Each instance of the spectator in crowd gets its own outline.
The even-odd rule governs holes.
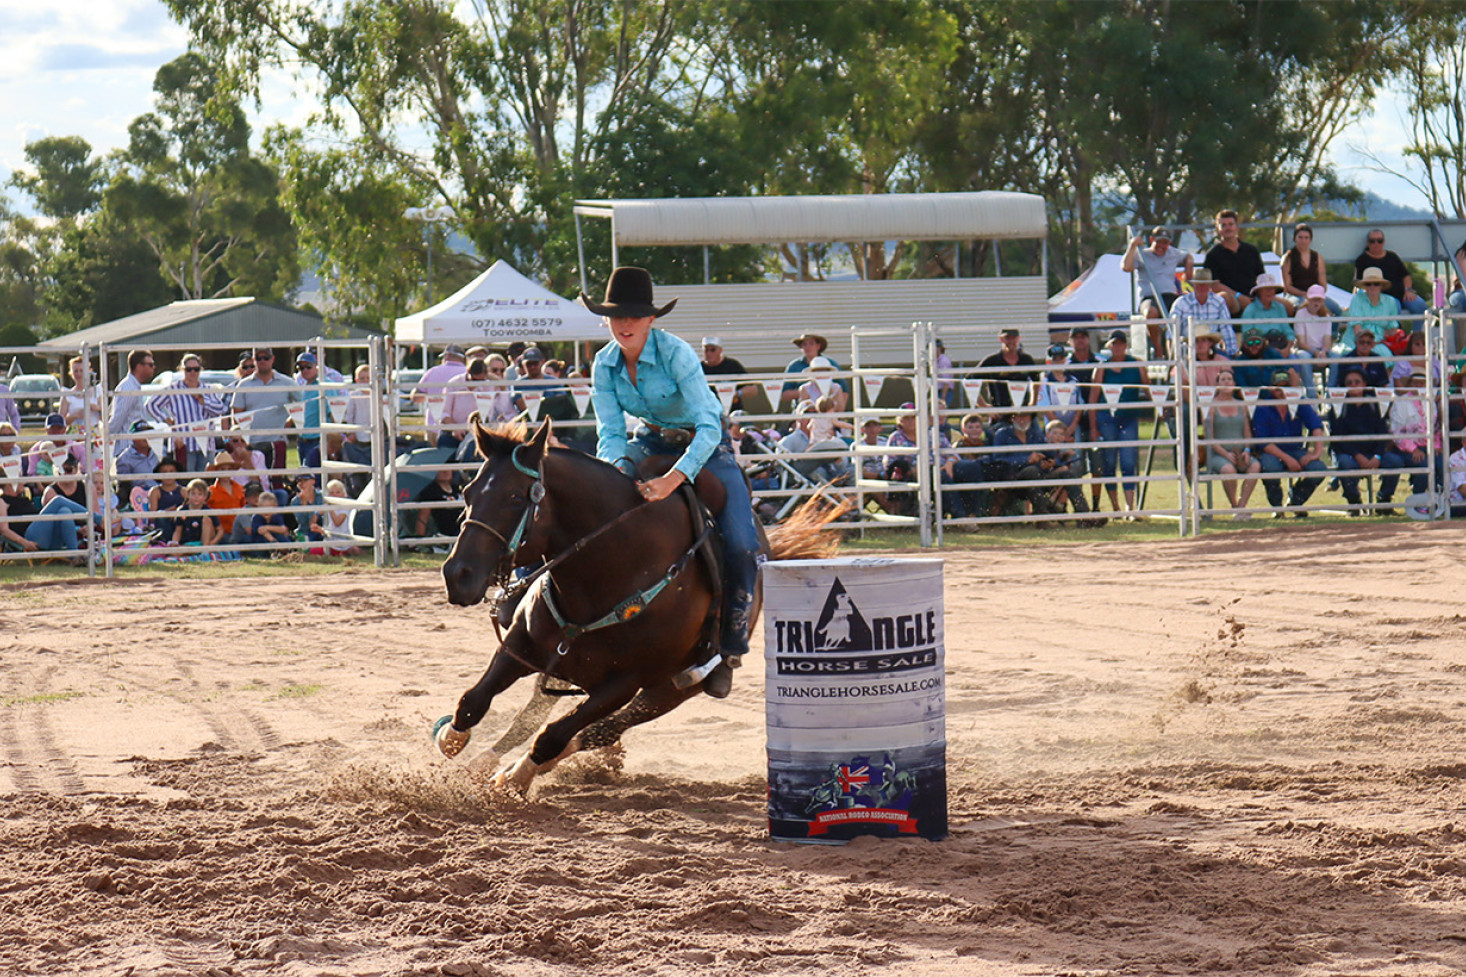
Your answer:
[[[1261,463],[1254,455],[1248,442],[1252,435],[1250,418],[1240,391],[1236,387],[1234,373],[1223,366],[1216,374],[1214,398],[1205,415],[1204,436],[1209,443],[1206,448],[1206,468],[1213,475],[1223,476],[1222,486],[1234,511],[1234,520],[1250,519],[1248,508],[1250,497],[1257,484],[1256,476],[1261,470]]]
[[[5,380],[5,375],[0,375],[0,423],[9,424],[14,430],[19,431],[23,429],[23,425],[18,403],[18,396],[13,394]]]
[[[1370,327],[1365,325],[1356,332],[1356,346],[1344,354],[1341,359],[1345,364],[1352,363],[1360,368],[1365,378],[1365,385],[1374,388],[1391,388],[1390,366],[1380,354],[1374,333]],[[1342,368],[1336,365],[1334,368],[1336,375],[1330,386],[1339,386],[1337,375]]]
[[[789,454],[802,454],[815,451],[823,452],[838,451],[843,453],[846,447],[842,441],[837,444],[828,439],[816,444],[811,432],[812,422],[817,411],[815,404],[809,401],[801,401],[796,408],[794,426],[777,444],[777,451]],[[852,469],[841,457],[826,460],[817,458],[804,458],[788,462],[805,477],[820,482],[832,482],[847,474]]]
[[[416,536],[428,536],[430,523],[436,536],[457,537],[460,510],[452,507],[418,509],[416,520]],[[453,470],[442,469],[437,472],[433,481],[428,483],[416,496],[416,502],[429,504],[462,500]]]
[[[68,425],[85,425],[89,410],[92,423],[99,423],[101,418],[100,388],[94,383],[95,375],[88,360],[81,356],[74,356],[68,362],[69,374],[72,380],[72,386],[63,390],[57,405],[57,412],[61,414]]]
[[[714,376],[746,375],[747,371],[741,362],[724,354],[723,340],[717,336],[703,336],[702,341],[702,370],[705,375]],[[732,401],[731,410],[743,409],[743,397],[754,390],[754,385],[746,385],[738,388]]]
[[[1323,360],[1328,357],[1333,341],[1333,325],[1326,318],[1333,314],[1326,304],[1327,289],[1322,285],[1312,285],[1306,290],[1304,303],[1295,314],[1293,324],[1297,357],[1301,359]],[[1314,368],[1321,368],[1324,364],[1311,364],[1308,372],[1311,377]]]
[[[1418,329],[1410,334],[1406,353],[1395,360],[1391,373],[1391,381],[1394,386],[1399,387],[1415,373],[1425,374],[1428,369],[1437,385],[1441,382],[1440,366],[1438,361],[1426,359],[1426,335],[1423,329]]]
[[[338,383],[346,382],[343,374],[328,363],[322,363],[316,353],[306,350],[297,356],[296,363],[296,371],[292,378],[297,384],[303,386],[315,382]],[[306,363],[316,368],[307,375],[306,371],[300,368]]]
[[[822,397],[829,396],[836,405],[835,410],[844,410],[846,401],[845,395],[831,374],[837,369],[831,359],[819,355],[809,362],[806,372],[810,375],[810,379],[800,385],[798,393],[799,401],[807,401],[816,405]]]
[[[1344,397],[1342,402],[1335,402],[1329,411],[1330,446],[1334,457],[1340,487],[1346,502],[1352,506],[1362,505],[1359,483],[1361,476],[1376,472],[1382,472],[1379,501],[1384,504],[1391,502],[1400,476],[1395,472],[1402,464],[1400,457],[1391,451],[1388,426],[1374,397],[1374,390],[1368,386],[1364,370],[1357,365],[1350,365],[1343,368]],[[1364,515],[1362,509],[1351,509],[1350,517]]]
[[[1009,382],[1032,383],[1037,379],[1037,371],[1028,368],[1036,365],[1034,359],[1022,349],[1020,332],[1016,327],[1002,328],[999,335],[1001,348],[981,361],[979,367],[983,370],[999,370],[1003,372],[979,374],[983,381],[980,391],[980,404],[996,408],[1010,408],[1015,406],[1009,386]]]
[[[958,456],[952,453],[950,440],[937,425],[932,424],[929,430],[929,449],[932,463],[943,485],[955,485]],[[898,417],[894,430],[887,440],[887,446],[916,448],[917,444],[917,415],[915,402],[904,402],[899,409],[910,412]],[[887,477],[892,480],[917,481],[916,454],[896,454],[887,457]],[[968,515],[964,500],[965,493],[943,490],[942,495],[943,507],[948,518],[962,518]],[[905,493],[899,499],[888,497],[900,513],[913,514],[916,510],[916,497]]]
[[[953,409],[957,407],[957,385],[955,379],[955,366],[951,358],[947,355],[944,341],[936,338],[934,345],[936,351],[935,370],[937,381],[939,399],[947,409]]]
[[[1366,278],[1368,269],[1378,269],[1386,281],[1385,290],[1396,302],[1400,308],[1412,315],[1418,315],[1426,312],[1427,304],[1413,289],[1413,280],[1399,254],[1385,248],[1385,235],[1382,229],[1374,228],[1367,233],[1365,250],[1355,259],[1356,277],[1362,280]]]
[[[220,539],[234,541],[233,535],[236,528],[237,514],[231,511],[223,511],[243,508],[245,503],[244,485],[236,481],[234,477],[237,467],[231,454],[221,450],[206,469],[214,475],[209,491],[209,507],[216,511],[220,529]]]
[[[838,371],[841,367],[833,357],[827,355],[828,342],[824,336],[811,333],[804,333],[793,339],[793,344],[801,349],[801,355],[789,362],[784,372],[788,374],[804,373],[816,357],[824,357],[831,365],[831,369]],[[779,408],[793,404],[799,399],[800,381],[787,381],[781,391]],[[836,381],[844,391],[846,386],[840,381]]]
[[[291,514],[296,531],[310,541],[319,542],[324,540],[325,534],[320,511],[313,507],[319,507],[322,503],[316,491],[316,480],[314,474],[307,472],[300,475],[296,478],[295,493],[289,501],[290,508],[314,510]],[[474,363],[482,364],[482,360]]]
[[[44,467],[39,474],[51,480],[42,494],[42,505],[48,504],[52,498],[59,496],[69,500],[85,509],[87,505],[87,495],[86,486],[80,473],[80,466],[74,458],[66,456],[59,466],[54,468],[49,461],[44,463]]]
[[[1056,512],[1063,512],[1070,506],[1076,514],[1089,513],[1090,509],[1085,499],[1082,486],[1076,482],[1086,474],[1084,457],[1073,445],[1066,426],[1062,421],[1052,420],[1045,425],[1045,440],[1048,446],[1044,451],[1047,460],[1039,465],[1043,472],[1043,478],[1063,483],[1050,490],[1046,500],[1050,509]],[[1096,523],[1081,523],[1086,526]]]
[[[1262,388],[1269,384],[1272,374],[1283,365],[1281,354],[1269,345],[1264,333],[1257,326],[1246,329],[1239,356],[1233,360],[1233,373],[1238,388]]]
[[[1252,420],[1253,436],[1259,440],[1257,447],[1264,475],[1314,473],[1328,470],[1321,458],[1326,446],[1323,436],[1323,422],[1312,406],[1305,403],[1291,405],[1284,390],[1296,384],[1296,373],[1280,369],[1273,372],[1270,387],[1261,390]],[[1290,508],[1305,505],[1323,479],[1319,476],[1295,478],[1288,500]],[[1278,479],[1266,479],[1263,486],[1270,504],[1275,510],[1283,504],[1283,482]],[[1307,512],[1300,511],[1295,514],[1300,518],[1307,518]],[[1275,518],[1282,518],[1285,513],[1275,512]]]
[[[1294,313],[1293,306],[1278,296],[1281,288],[1277,280],[1269,274],[1261,274],[1251,292],[1253,299],[1243,311],[1240,318],[1244,320],[1289,320]],[[1290,322],[1272,321],[1263,326],[1266,332],[1277,330],[1285,331],[1291,338],[1293,330]]]
[[[460,378],[450,384],[444,404],[443,427],[437,441],[437,447],[458,451],[467,435],[467,427],[473,414],[477,413],[483,424],[496,424],[513,416],[515,412],[512,400],[507,390],[491,386],[487,359],[476,359],[468,362],[467,372]]]
[[[1058,420],[1071,429],[1078,425],[1079,409],[1085,402],[1086,392],[1069,368],[1069,348],[1063,344],[1055,343],[1048,348],[1045,362],[1048,369],[1042,374],[1033,403],[1041,412],[1046,422]]]
[[[1445,483],[1445,456],[1439,426],[1433,427],[1427,423],[1431,412],[1424,396],[1427,374],[1422,370],[1412,374],[1398,390],[1388,414],[1388,425],[1393,442],[1392,449],[1402,460],[1401,468],[1428,468],[1430,463],[1430,447],[1434,447],[1438,482]],[[1413,493],[1426,492],[1428,485],[1428,476],[1424,471],[1409,475]]]
[[[38,475],[38,464],[44,454],[47,459],[59,449],[64,450],[79,463],[85,462],[85,443],[70,438],[68,427],[61,414],[53,412],[46,419],[44,437],[35,443],[26,455],[24,463],[24,473],[31,476]]]
[[[159,483],[153,477],[160,459],[158,453],[153,450],[152,441],[148,436],[153,431],[152,422],[146,419],[135,420],[130,433],[134,435],[127,441],[122,451],[113,460],[113,473],[119,484],[119,490],[127,494],[135,509],[146,509],[147,492]],[[139,497],[143,500],[141,505],[137,504]]]
[[[1466,241],[1453,254],[1453,270],[1455,277],[1447,301],[1447,308],[1450,313],[1457,315],[1466,315]]]
[[[20,445],[20,430],[8,421],[0,421],[0,458],[17,457],[21,459],[21,474],[30,474],[25,471],[25,454]]]
[[[1208,252],[1203,264],[1211,272],[1217,283],[1214,288],[1227,306],[1232,316],[1238,316],[1249,303],[1252,291],[1257,279],[1265,270],[1261,255],[1257,248],[1241,239],[1238,216],[1235,210],[1226,209],[1218,212],[1215,219],[1218,241]]]
[[[275,497],[269,492],[260,490],[256,482],[246,489],[247,505],[258,510],[250,516],[250,533],[248,542],[258,544],[270,544],[270,548],[252,551],[244,555],[259,557],[274,556],[284,551],[280,545],[292,541],[292,532],[286,524],[284,514],[278,510]]]
[[[1047,443],[1041,421],[1036,423],[1036,412],[1025,409],[1021,409],[1007,416],[1007,422],[999,424],[994,431],[993,445],[996,450],[986,457],[984,468],[989,480],[997,482],[1037,480],[1043,476],[1042,464],[1047,457],[1044,450]],[[1042,487],[1032,486],[1015,490],[1024,501],[1025,514],[1033,511],[1035,501],[1045,494]],[[999,489],[993,506],[994,512],[1000,515],[1005,513],[1010,490]]]
[[[520,357],[521,376],[513,392],[516,411],[525,412],[531,422],[550,418],[556,421],[567,421],[579,419],[579,413],[572,396],[565,386],[547,384],[548,377],[542,372],[546,359],[542,351],[536,347],[527,347]]]
[[[186,487],[180,484],[178,479],[179,465],[171,455],[165,455],[159,460],[156,472],[158,479],[158,483],[148,490],[143,510],[152,513],[159,513],[180,509],[185,503]],[[165,538],[172,538],[175,521],[170,518],[160,517],[152,520],[155,529],[160,530]],[[201,483],[207,497],[207,483]]]
[[[982,417],[974,413],[963,416],[960,422],[960,436],[953,446],[956,459],[953,469],[953,484],[968,485],[988,481],[985,472],[984,455],[975,453],[964,454],[962,450],[982,448],[988,443],[988,436]],[[986,515],[989,510],[989,493],[987,489],[962,489],[962,505],[968,516]]]
[[[274,370],[274,354],[272,349],[258,346],[254,351],[254,374],[237,382],[231,408],[236,419],[242,414],[252,414],[247,438],[251,448],[262,453],[267,467],[276,470],[285,469],[287,460],[287,441],[283,432],[289,420],[288,404],[306,401],[306,395],[291,378]]]
[[[370,465],[372,461],[372,392],[370,388],[370,365],[364,363],[357,366],[352,380],[358,386],[349,393],[343,423],[363,430],[343,433],[342,460],[357,465]],[[354,483],[359,479],[364,483],[367,477],[353,472],[350,477]]]
[[[0,483],[0,538],[5,550],[19,552],[50,552],[73,553],[84,545],[77,526],[86,514],[86,507],[63,495],[55,495],[39,504],[22,480]],[[72,565],[84,565],[85,559],[70,557]],[[39,517],[73,517],[35,519]]]
[[[1455,442],[1457,447],[1448,460],[1448,494],[1450,505],[1450,514],[1452,518],[1466,518],[1466,437]]]
[[[1240,346],[1235,328],[1230,321],[1232,314],[1225,300],[1213,290],[1216,284],[1209,268],[1195,269],[1191,279],[1192,292],[1181,295],[1172,306],[1172,317],[1181,330],[1194,331],[1200,323],[1207,323],[1206,328],[1215,330],[1221,335],[1221,350],[1226,356],[1236,358]]]
[[[427,405],[425,409],[425,426],[429,443],[435,445],[441,433],[441,416],[443,409],[437,398],[445,397],[451,383],[466,374],[466,355],[463,347],[457,344],[448,344],[440,355],[440,362],[426,371],[411,395],[412,402]]]
[[[302,432],[297,439],[297,452],[301,466],[314,468],[320,465],[322,457],[320,426],[329,417],[325,394],[318,389],[309,388],[319,388],[321,371],[315,354],[307,351],[299,354],[296,361],[297,373],[294,379],[298,386],[307,388],[303,393],[305,407],[302,418]]]
[[[195,478],[188,483],[184,491],[186,502],[178,518],[173,521],[171,541],[174,546],[212,546],[222,535],[222,531],[209,511],[210,488],[207,482],[200,478]]]
[[[1326,296],[1327,277],[1326,264],[1320,253],[1312,250],[1313,230],[1309,224],[1299,222],[1293,230],[1293,246],[1282,255],[1280,269],[1284,293],[1300,305],[1307,297],[1309,289],[1316,286],[1325,289]]]
[[[1149,403],[1148,385],[1142,367],[1131,365],[1141,362],[1128,354],[1128,335],[1125,330],[1116,329],[1109,338],[1109,355],[1095,372],[1090,404],[1098,405],[1102,397],[1108,403],[1103,387],[1107,385],[1122,385],[1116,405],[1108,410],[1100,406],[1091,416],[1092,434],[1104,443],[1133,442],[1138,441],[1140,415]],[[1111,480],[1119,470],[1126,479],[1123,486],[1126,503],[1124,510],[1120,506],[1117,486],[1112,480],[1104,484],[1113,509],[1118,512],[1135,510],[1138,484],[1135,480],[1138,472],[1138,446],[1132,445],[1100,449],[1100,477]]]
[[[1122,270],[1128,273],[1137,273],[1141,296],[1140,312],[1146,316],[1151,352],[1162,359],[1168,355],[1165,321],[1181,291],[1177,276],[1179,271],[1182,280],[1190,280],[1194,270],[1194,256],[1173,246],[1171,231],[1158,225],[1150,232],[1150,246],[1142,249],[1143,237],[1138,235],[1131,240],[1122,260]]]
[[[132,518],[124,518],[121,504],[117,493],[111,490],[105,472],[95,469],[91,474],[90,483],[89,507],[95,532],[100,536],[104,533],[103,527],[110,522],[110,531],[113,538],[133,534],[139,528]]]
[[[287,498],[283,488],[274,484],[266,458],[263,452],[246,443],[242,436],[234,433],[226,442],[225,449],[228,453],[235,467],[234,481],[243,488],[252,482],[257,482],[275,497],[277,504],[284,506]]]
[[[127,360],[129,373],[116,386],[107,427],[108,432],[117,442],[113,452],[120,453],[125,446],[125,435],[130,432],[133,424],[145,416],[145,399],[141,392],[144,386],[153,378],[155,371],[155,361],[151,351],[144,349],[135,349],[129,352]]]
[[[1070,329],[1069,342],[1072,350],[1067,359],[1068,371],[1080,386],[1079,391],[1081,403],[1088,404],[1093,391],[1092,383],[1094,370],[1102,363],[1093,349],[1090,330],[1084,326]],[[1080,448],[1088,471],[1098,470],[1098,451],[1090,446],[1097,441],[1097,428],[1089,422],[1094,409],[1083,407],[1076,412],[1070,425],[1069,438],[1085,447]],[[1092,485],[1091,507],[1097,510],[1101,490],[1097,482]],[[1189,294],[1181,296],[1187,298]]]
[[[149,399],[145,410],[151,418],[174,427],[195,423],[224,415],[229,409],[222,395],[203,386],[201,381],[202,361],[196,353],[185,353],[180,360],[179,369],[180,377],[167,386],[163,392]],[[213,439],[200,433],[187,436],[175,435],[173,455],[182,470],[193,472],[202,471],[212,453]]]
[[[809,419],[809,431],[812,447],[818,451],[821,444],[830,444],[834,450],[843,451],[847,444],[842,433],[847,432],[853,433],[853,426],[847,422],[840,420],[835,415],[837,401],[834,392],[823,396],[816,400]]]
[[[339,555],[354,555],[360,551],[354,542],[351,523],[352,509],[341,505],[330,505],[325,511],[324,523],[328,552]],[[338,479],[332,479],[326,483],[327,502],[350,499],[349,492],[344,482]]]
[[[1401,312],[1400,302],[1384,291],[1388,283],[1379,268],[1371,267],[1364,270],[1355,282],[1356,289],[1346,312],[1347,316],[1356,318],[1348,324],[1354,332],[1356,343],[1360,329],[1368,327],[1378,338],[1393,329],[1399,329],[1397,318]],[[1373,321],[1360,321],[1366,318]]]

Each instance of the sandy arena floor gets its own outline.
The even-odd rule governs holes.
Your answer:
[[[409,572],[229,581],[68,582],[0,588],[0,974],[283,975],[853,974],[1024,975],[1085,974],[1447,975],[1466,971],[1466,528],[1345,525],[1275,535],[1241,531],[1194,542],[994,550],[946,555],[950,841],[861,841],[842,848],[787,846],[765,839],[762,669],[744,668],[730,700],[701,699],[629,736],[623,772],[593,760],[553,774],[525,803],[490,796],[475,758],[525,696],[516,689],[459,761],[437,759],[426,731],[487,663],[486,613],[448,607],[434,574]]]

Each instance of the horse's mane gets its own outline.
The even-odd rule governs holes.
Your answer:
[[[532,438],[533,430],[524,421],[512,421],[482,427],[483,438],[493,456],[506,455]],[[559,457],[613,473],[623,479],[628,478],[617,467],[576,449],[552,446],[550,450]]]

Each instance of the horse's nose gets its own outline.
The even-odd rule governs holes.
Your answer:
[[[470,561],[460,558],[455,551],[442,566],[442,572],[448,597],[451,603],[461,606],[471,606],[482,600],[486,587],[486,582],[482,574],[477,571]]]

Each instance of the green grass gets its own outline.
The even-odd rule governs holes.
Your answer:
[[[59,692],[43,693],[27,696],[8,697],[0,700],[0,706],[9,707],[36,704],[50,704],[84,697],[86,693],[78,691],[69,690]]]
[[[292,684],[283,687],[274,694],[270,699],[281,699],[304,698],[316,695],[322,691],[324,687],[319,684]]]

